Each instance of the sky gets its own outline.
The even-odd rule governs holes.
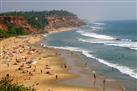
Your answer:
[[[105,20],[131,20],[136,19],[137,5],[137,1],[135,0],[21,0],[0,0],[0,12],[17,11],[30,11],[34,10],[35,11],[52,10],[54,9],[59,10],[64,9],[62,10],[67,10],[71,12],[76,14],[79,17],[83,19],[92,20],[90,21]]]

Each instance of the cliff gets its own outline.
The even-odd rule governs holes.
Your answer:
[[[55,16],[57,17],[53,16],[49,16],[48,18],[47,16],[48,23],[45,27],[45,30],[50,31],[48,30],[56,29],[62,27],[77,27],[83,25],[84,23],[78,18],[77,17],[65,16],[61,17],[63,16],[59,17],[61,16]]]
[[[34,33],[49,32],[49,30],[55,29],[63,27],[75,27],[80,26],[84,24],[85,23],[81,20],[75,15],[69,12],[61,10],[52,10],[54,11],[49,11],[33,12],[35,11],[27,12],[12,12],[4,13],[0,14],[0,37],[4,31],[4,35],[6,33],[14,33],[15,36],[17,31],[19,35],[23,35],[21,34],[23,31],[23,34]],[[24,30],[20,33],[19,29]],[[12,27],[12,31],[14,31],[14,32],[10,32],[11,30]],[[14,30],[13,29],[14,27]]]
[[[9,31],[11,29],[7,28],[11,25],[15,26],[19,28],[23,28],[24,30],[25,31],[29,33],[37,33],[38,31],[38,30],[34,28],[29,24],[28,25],[28,21],[24,18],[26,17],[20,16],[0,16],[0,29],[5,31]]]

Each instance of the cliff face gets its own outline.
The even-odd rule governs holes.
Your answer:
[[[8,27],[6,26],[7,25],[1,22],[0,23],[0,29],[4,31],[8,31]]]
[[[49,24],[45,25],[44,30],[47,31],[49,30],[47,29],[54,29],[62,27],[74,27],[79,26],[83,24],[84,24],[81,20],[76,17],[64,16],[65,17],[54,16],[50,16],[48,17],[44,17],[47,18],[48,22],[48,23]],[[24,31],[27,31],[29,33],[38,33],[39,31],[38,29],[34,28],[28,23],[27,19],[24,18],[26,17],[20,16],[16,16],[18,17],[12,16],[0,16],[0,29],[5,30],[3,31],[8,31],[8,25],[4,24],[3,20],[4,21],[7,21],[16,26],[16,27],[20,27],[24,29]],[[38,22],[37,19],[38,21],[38,17],[35,18],[36,22]]]
[[[18,35],[23,34],[34,33],[49,32],[50,30],[54,31],[56,29],[63,27],[76,27],[80,26],[84,24],[83,21],[82,21],[75,15],[69,12],[61,10],[55,10],[51,11],[47,11],[33,12],[35,11],[29,12],[12,12],[0,14],[0,34],[1,34],[0,36],[3,36],[3,34]]]
[[[49,29],[55,28],[66,27],[74,27],[79,26],[83,24],[84,24],[81,20],[76,17],[65,16],[63,17],[55,16],[57,17],[53,16],[49,16],[48,18],[47,16],[48,21],[48,25],[44,28]]]
[[[0,16],[0,29],[5,30],[3,31],[8,31],[8,24],[4,23],[6,22],[10,22],[8,23],[15,25],[17,27],[23,28],[24,30],[25,31],[29,33],[37,33],[38,31],[38,30],[34,28],[33,29],[29,23],[28,25],[28,21],[24,18],[26,17],[20,16]]]

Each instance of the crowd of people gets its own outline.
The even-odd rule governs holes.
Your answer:
[[[40,55],[42,52],[36,48],[29,45],[31,40],[30,40],[26,38],[22,38],[18,39],[5,39],[3,43],[3,41],[1,41],[0,46],[1,50],[0,51],[0,73],[1,71],[0,77],[6,76],[8,74],[10,76],[15,78],[17,80],[14,82],[19,83],[24,81],[28,81],[32,79],[31,78],[37,74],[45,74],[54,76],[56,80],[59,78],[59,75],[55,73],[51,72],[50,68],[51,69],[52,69],[49,64],[46,64],[46,61],[44,65],[46,66],[42,67],[37,67],[37,63],[41,60],[47,57],[57,56],[59,54],[55,53],[54,55],[49,55],[45,57],[46,56],[40,56]],[[65,69],[66,67],[67,69],[67,65],[65,64],[63,64]],[[39,85],[38,81],[37,83],[36,81],[35,85]],[[39,56],[39,57],[37,56],[38,54]],[[62,68],[62,65],[61,66]],[[34,87],[34,84],[33,85]]]

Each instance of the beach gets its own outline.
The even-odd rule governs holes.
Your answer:
[[[97,74],[94,70],[90,70],[86,64],[85,62],[81,61],[81,57],[79,53],[74,52],[50,47],[47,47],[41,44],[41,42],[43,38],[42,34],[38,34],[40,35],[30,35],[15,37],[4,39],[0,41],[0,49],[1,47],[0,54],[0,79],[8,74],[12,77],[14,78],[15,83],[22,84],[26,86],[30,86],[36,89],[36,91],[122,91],[122,87],[115,81],[108,80],[100,75]],[[72,28],[62,29],[62,28],[57,30],[57,32],[69,31]]]

